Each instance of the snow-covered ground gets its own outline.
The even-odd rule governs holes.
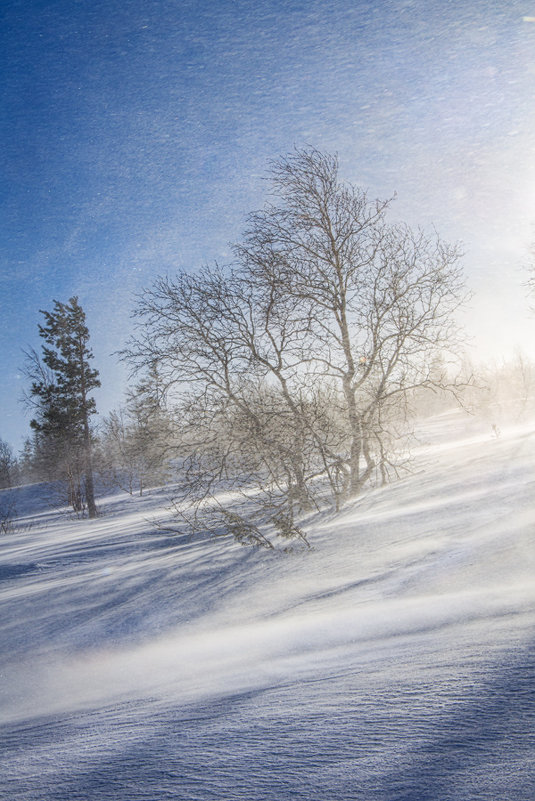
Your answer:
[[[20,490],[17,505],[25,514],[19,531],[0,538],[1,758],[0,798],[16,801],[211,801],[321,801],[448,801],[529,801],[535,797],[535,508],[535,425],[506,428],[497,439],[488,425],[454,412],[437,417],[424,425],[424,444],[416,451],[417,473],[402,481],[364,496],[338,516],[325,514],[310,521],[307,529],[314,551],[291,555],[248,549],[223,539],[190,543],[158,531],[151,520],[165,516],[167,493],[155,490],[142,500],[120,495],[103,500],[103,516],[94,521],[77,521],[49,509],[31,488]]]

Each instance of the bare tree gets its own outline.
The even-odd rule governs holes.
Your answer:
[[[163,396],[159,389],[159,378],[153,370],[146,378],[129,391],[125,407],[114,410],[103,420],[101,427],[99,458],[100,476],[133,495],[135,489],[141,497],[146,486],[163,483],[170,476],[170,457],[173,453],[174,423],[164,404]]]
[[[517,351],[511,359],[503,360],[499,363],[481,364],[477,369],[479,386],[474,387],[468,397],[474,412],[481,415],[488,420],[490,426],[496,428],[500,425],[512,422],[520,422],[532,414],[535,406],[535,365],[522,351]]]
[[[454,349],[459,340],[453,316],[463,299],[459,248],[404,225],[389,226],[386,221],[388,202],[370,201],[363,190],[339,182],[337,159],[314,150],[305,150],[273,163],[271,173],[276,202],[250,216],[244,242],[235,249],[248,281],[256,286],[258,294],[271,295],[275,288],[305,324],[303,351],[308,355],[309,373],[315,379],[332,382],[339,392],[349,440],[348,453],[339,454],[347,472],[347,496],[355,495],[372,473],[377,457],[382,461],[385,441],[381,435],[391,406],[403,406],[414,387],[440,387],[447,383],[445,374],[438,376],[430,370],[437,353]]]
[[[456,348],[458,337],[453,317],[463,298],[459,248],[403,225],[387,225],[388,202],[371,201],[362,190],[340,183],[336,158],[305,149],[271,165],[274,200],[249,217],[243,241],[235,246],[235,264],[226,270],[205,268],[194,275],[183,272],[172,278],[161,278],[142,295],[136,313],[141,327],[124,355],[139,369],[158,363],[167,388],[175,394],[181,410],[185,487],[200,504],[222,487],[246,492],[254,486],[272,523],[286,519],[289,530],[295,525],[294,514],[319,506],[328,495],[338,508],[342,501],[357,494],[373,474],[383,481],[398,467],[393,454],[416,389],[447,387],[446,371],[437,371],[438,356]]]
[[[202,525],[214,528],[230,522],[214,499],[220,488],[238,493],[250,510],[252,488],[256,489],[256,507],[263,518],[283,515],[292,529],[294,513],[314,505],[308,485],[316,468],[313,463],[316,459],[311,436],[306,437],[303,422],[306,400],[296,394],[291,381],[296,359],[290,359],[291,343],[297,341],[299,324],[294,321],[282,330],[266,326],[263,307],[248,296],[240,276],[231,272],[227,275],[216,269],[205,269],[195,276],[182,273],[172,279],[159,279],[153,288],[144,293],[137,311],[142,323],[140,334],[126,355],[138,365],[148,365],[158,360],[160,374],[168,392],[178,394],[179,411],[177,416],[181,421],[180,456],[182,463],[184,502],[194,506],[196,521],[202,509]],[[206,517],[212,503],[210,523]]]
[[[13,486],[16,477],[18,465],[11,446],[7,442],[0,438],[0,489],[9,488]]]

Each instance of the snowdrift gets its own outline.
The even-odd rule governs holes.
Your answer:
[[[535,664],[533,640],[535,617],[535,426],[513,426],[496,438],[489,426],[456,412],[441,415],[424,425],[414,476],[364,496],[339,515],[319,514],[305,525],[314,551],[292,555],[248,549],[224,539],[192,542],[160,532],[151,521],[164,518],[168,496],[162,489],[140,499],[120,495],[101,500],[104,515],[93,521],[75,521],[64,511],[50,510],[25,488],[20,529],[0,540],[1,746],[3,769],[0,797],[25,801],[127,801],[168,799],[246,801],[316,800],[527,799],[535,797]]]

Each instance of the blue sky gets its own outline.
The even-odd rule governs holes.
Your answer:
[[[263,203],[267,160],[306,144],[339,154],[343,176],[382,197],[399,193],[392,214],[413,224],[433,225],[447,238],[464,241],[467,280],[475,295],[467,321],[481,355],[496,356],[522,341],[535,356],[535,334],[521,285],[535,218],[535,24],[522,19],[535,14],[535,0],[439,2],[431,0],[306,0],[229,0],[79,1],[4,2],[0,12],[1,177],[0,282],[1,436],[18,447],[29,423],[18,401],[24,387],[22,347],[38,345],[39,309],[77,293],[86,313],[103,386],[96,399],[103,413],[119,402],[127,374],[112,354],[129,336],[134,294],[159,274],[228,258],[228,243],[239,237],[245,214]]]

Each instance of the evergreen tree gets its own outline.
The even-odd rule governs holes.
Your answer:
[[[96,411],[95,402],[90,393],[100,385],[98,371],[89,365],[93,355],[88,345],[89,332],[85,322],[85,314],[76,297],[72,297],[66,304],[55,300],[53,312],[41,311],[45,318],[45,325],[39,325],[39,333],[46,343],[42,348],[42,360],[47,370],[37,363],[38,369],[33,370],[30,392],[38,415],[29,423],[37,434],[41,459],[61,469],[69,484],[69,499],[75,511],[82,511],[85,497],[89,518],[94,518],[97,513],[95,502],[91,450],[90,418]]]

